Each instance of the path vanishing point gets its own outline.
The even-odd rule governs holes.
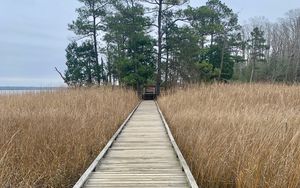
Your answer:
[[[87,170],[81,177],[73,188],[79,188],[84,187],[89,188],[104,187],[141,187],[145,188],[156,187],[164,188],[171,187],[178,187],[182,188],[189,187],[196,188],[198,187],[180,151],[158,106],[155,101],[142,101],[128,117]]]

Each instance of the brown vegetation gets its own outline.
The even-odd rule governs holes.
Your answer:
[[[300,86],[256,84],[252,85],[224,85],[194,86],[179,90],[174,93],[166,94],[159,99],[159,103],[169,123],[173,133],[199,185],[203,187],[214,187],[263,188],[267,187],[286,188],[293,188],[300,187]]]
[[[49,93],[31,94],[4,96],[0,96],[0,187],[71,187],[90,164],[137,103],[137,98],[134,92],[120,89],[102,88],[101,89],[81,90],[66,90]]]

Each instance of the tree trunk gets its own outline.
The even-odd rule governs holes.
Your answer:
[[[298,77],[300,58],[299,54],[300,48],[300,16],[297,21],[297,26],[296,28],[298,33],[296,33],[296,37],[295,44],[296,42],[295,46],[296,46],[294,49],[294,55],[296,56],[295,59],[296,62],[294,63],[296,63],[294,77],[294,82],[297,82],[298,81]]]
[[[107,47],[111,44],[108,43],[106,48],[107,54],[107,79],[110,84],[113,84],[111,71],[112,71],[111,68],[112,70],[111,65],[111,55],[109,51],[109,47]]]
[[[225,39],[224,39],[222,47],[221,56],[220,71],[218,78],[219,82],[221,79],[222,73],[224,61],[224,57],[225,45]]]
[[[255,64],[256,64],[254,59],[252,66],[251,75],[250,77],[250,81],[248,82],[252,83],[254,78],[254,75],[255,71],[254,73],[255,69]]]
[[[299,70],[298,72],[299,68],[299,61],[300,61],[298,57],[296,64],[295,70],[294,81],[295,82],[299,81],[298,80],[298,74]]]
[[[165,67],[166,65],[165,70],[165,87],[168,87],[168,82],[169,68],[169,51],[167,48],[166,59],[166,63]]]
[[[288,83],[289,81],[290,68],[292,63],[292,58],[289,54],[289,57],[287,59],[288,63],[287,61],[287,66],[285,74],[285,82]]]
[[[87,65],[86,69],[87,67],[87,86],[91,86],[92,84],[92,76],[91,69],[91,65],[88,61]]]
[[[159,95],[160,95],[161,76],[161,67],[162,49],[162,30],[161,26],[162,22],[162,0],[159,0],[158,3],[159,7],[158,14],[158,51],[157,68],[156,86],[156,94]]]
[[[167,89],[168,85],[168,81],[169,67],[169,54],[168,39],[168,30],[167,28],[166,37],[166,57],[165,72],[165,86]]]
[[[102,58],[101,59],[101,74],[102,82],[106,84],[107,84],[107,82],[104,70],[104,62]]]
[[[97,72],[97,81],[99,86],[101,83],[101,81],[100,76],[101,78],[100,67],[98,57],[97,41],[97,34],[96,21],[96,17],[94,12],[93,15],[93,35],[94,49],[96,61],[95,64],[96,62]]]

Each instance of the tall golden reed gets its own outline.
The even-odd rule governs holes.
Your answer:
[[[260,84],[249,85],[245,84],[237,84],[229,85],[215,84],[213,85],[191,86],[184,89],[180,89],[173,93],[167,93],[159,99],[159,104],[168,121],[179,146],[188,162],[195,177],[199,185],[206,188],[221,188],[226,187],[249,188],[300,188],[300,86],[295,86]]]
[[[66,90],[50,93],[30,94],[6,96],[0,96],[0,187],[71,187],[90,164],[137,103],[138,99],[133,91],[119,89],[103,88],[98,89],[80,90]]]

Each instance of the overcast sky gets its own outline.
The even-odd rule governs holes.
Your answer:
[[[75,0],[0,0],[0,86],[58,86],[63,85],[62,81],[54,70],[55,65],[63,70],[65,61],[65,49],[69,41],[73,34],[67,30],[67,24],[71,22],[76,16],[75,12],[75,8],[81,5]],[[290,9],[300,8],[300,0],[253,0],[249,1],[241,0],[223,0],[229,7],[239,14],[240,24],[252,17],[259,16],[264,16],[272,21],[276,21],[276,19],[283,16]],[[192,6],[200,6],[205,4],[206,0],[190,0]]]

